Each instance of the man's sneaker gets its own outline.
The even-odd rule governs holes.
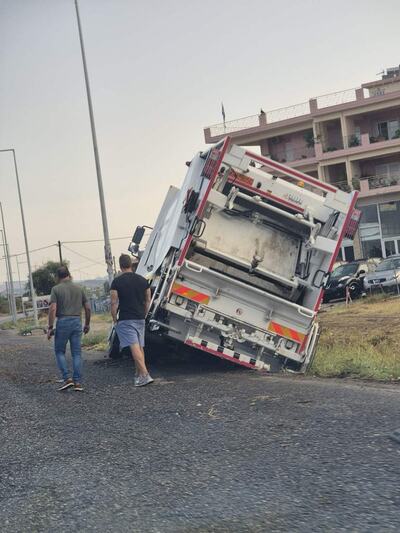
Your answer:
[[[73,380],[72,379],[69,379],[65,380],[61,386],[61,387],[58,388],[58,391],[63,391],[68,389],[69,388],[74,386]]]
[[[83,388],[81,384],[79,383],[74,383],[74,391],[83,392],[84,389]]]
[[[139,376],[135,378],[135,385],[136,387],[140,387],[145,386],[154,382],[154,379],[149,375],[151,374],[148,374],[144,376]]]

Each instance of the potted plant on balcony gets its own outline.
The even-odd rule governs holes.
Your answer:
[[[314,131],[310,130],[306,132],[303,137],[306,144],[307,148],[313,148],[315,144],[315,140],[314,137],[313,132]]]
[[[360,145],[360,141],[358,136],[354,134],[349,137],[349,147],[355,147]]]

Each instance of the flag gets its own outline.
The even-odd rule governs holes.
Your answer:
[[[226,114],[225,116],[225,111],[224,106],[222,101],[221,104],[221,110],[224,124],[225,124]]]

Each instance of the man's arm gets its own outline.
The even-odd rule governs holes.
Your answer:
[[[57,304],[53,301],[50,305],[49,309],[48,318],[48,323],[47,338],[50,339],[53,333],[55,318],[56,318]]]
[[[110,290],[111,304],[111,313],[113,321],[115,324],[117,322],[118,302],[118,294],[117,290]]]
[[[86,334],[88,333],[90,329],[91,309],[89,303],[86,301],[83,306],[84,307],[85,319],[85,324],[83,330],[84,334]]]
[[[145,292],[145,315],[146,317],[148,313],[150,308],[151,300],[151,292],[149,287]]]

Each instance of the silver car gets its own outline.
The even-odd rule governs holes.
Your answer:
[[[400,255],[393,255],[388,258],[383,260],[376,268],[374,272],[367,274],[364,279],[364,287],[366,291],[371,291],[374,289],[383,289],[396,291],[400,291]]]

